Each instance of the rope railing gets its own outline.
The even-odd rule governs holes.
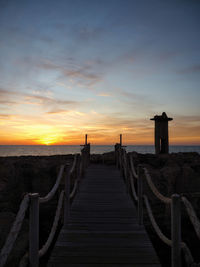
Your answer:
[[[133,162],[132,156],[128,156],[125,149],[119,144],[115,144],[115,153],[116,163],[121,172],[125,177],[125,182],[129,181],[132,195],[134,199],[137,203],[138,209],[138,216],[139,224],[143,224],[143,203],[144,203],[150,220],[153,227],[156,233],[161,240],[166,244],[171,247],[172,260],[172,267],[181,267],[181,250],[182,250],[187,267],[200,267],[200,263],[195,263],[192,255],[190,250],[186,244],[181,241],[181,201],[185,207],[191,222],[199,239],[200,237],[200,221],[197,216],[195,211],[191,204],[185,196],[181,196],[176,194],[172,195],[171,198],[165,196],[160,193],[154,184],[150,175],[147,169],[139,164],[137,172],[136,171]],[[171,239],[165,236],[158,225],[153,214],[148,198],[143,192],[143,179],[146,180],[148,185],[155,197],[165,204],[170,204],[171,208]],[[137,191],[135,188],[134,180],[137,184]]]
[[[65,167],[63,164],[60,168],[60,170],[56,181],[53,187],[49,193],[44,197],[40,197],[39,199],[40,203],[45,203],[51,200],[54,196],[60,184],[61,178],[62,180],[63,172]]]
[[[63,165],[61,166],[55,183],[52,189],[47,195],[43,197],[39,197],[39,193],[31,193],[26,195],[22,201],[18,212],[12,227],[0,254],[0,267],[4,267],[7,261],[9,255],[11,251],[21,228],[25,215],[26,210],[27,210],[29,206],[29,252],[26,253],[21,260],[19,266],[22,267],[26,267],[29,261],[31,267],[39,267],[39,258],[43,256],[48,250],[55,236],[61,214],[63,203],[65,203],[64,216],[66,224],[66,210],[69,217],[70,202],[74,197],[78,189],[78,186],[80,179],[89,163],[90,155],[90,144],[85,144],[83,149],[81,151],[81,155],[80,160],[78,160],[79,156],[77,155],[74,156],[74,160],[70,169],[68,165]],[[65,183],[65,193],[63,189],[60,193],[55,215],[50,233],[45,244],[39,250],[39,204],[46,203],[52,199],[58,190],[62,180],[64,173],[64,169],[66,174]],[[70,190],[70,182],[72,176],[74,180],[74,182],[72,190]]]
[[[152,225],[155,231],[159,237],[163,242],[169,246],[172,246],[172,240],[171,240],[164,235],[158,225],[155,219],[151,208],[150,205],[149,201],[146,195],[143,195],[144,201],[147,211],[149,217]]]
[[[170,204],[171,202],[171,198],[166,197],[159,192],[155,186],[152,180],[150,175],[149,174],[148,170],[145,168],[143,168],[146,180],[151,190],[154,194],[160,201],[165,203],[166,204]]]
[[[173,246],[173,242],[163,234],[161,230],[156,221],[151,208],[150,205],[149,201],[146,195],[144,195],[143,198],[144,198],[144,202],[146,207],[149,218],[154,229],[160,239],[167,245],[171,247]],[[193,266],[193,264],[196,264],[192,255],[189,248],[188,247],[185,242],[181,242],[180,244],[182,249],[184,253],[184,256],[187,266]]]
[[[130,179],[131,191],[132,195],[136,202],[138,201],[138,197],[135,189],[133,178],[132,173],[130,173]]]
[[[62,190],[60,194],[58,203],[54,220],[50,233],[46,242],[40,250],[39,249],[38,256],[39,258],[43,256],[48,250],[53,240],[54,239],[58,224],[61,214],[61,210],[63,205],[64,195],[64,191]],[[19,267],[24,267],[28,265],[29,253],[27,252],[23,257],[20,262]]]
[[[60,194],[57,207],[56,212],[54,219],[53,225],[52,226],[51,231],[48,238],[46,242],[43,246],[39,251],[39,257],[41,257],[46,253],[50,246],[52,242],[55,235],[59,220],[59,219],[61,215],[61,210],[63,205],[64,195],[64,190],[62,190]]]
[[[195,231],[198,238],[200,239],[200,222],[192,205],[186,197],[182,196],[181,199],[185,207],[190,220],[193,226]]]
[[[130,157],[130,166],[132,174],[137,180],[138,178],[138,176],[135,169],[133,162],[132,157]]]
[[[29,194],[26,194],[23,199],[20,205],[20,207],[15,220],[12,226],[5,243],[1,251],[0,256],[0,267],[3,267],[5,264],[11,251],[19,233],[25,216],[26,210],[28,209],[29,203]]]

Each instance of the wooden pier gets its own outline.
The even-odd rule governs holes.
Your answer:
[[[143,209],[145,209],[157,236],[171,249],[171,267],[182,267],[182,260],[188,267],[199,266],[195,261],[189,248],[181,238],[181,202],[185,208],[197,235],[200,239],[200,222],[189,200],[184,196],[175,193],[170,197],[162,195],[155,186],[147,168],[139,164],[136,171],[131,153],[127,153],[122,143],[122,137],[120,134],[120,143],[115,145],[115,156],[113,155],[113,165],[97,164],[90,163],[90,146],[87,142],[87,136],[80,154],[74,155],[73,163],[61,165],[55,184],[46,196],[40,197],[38,193],[27,193],[22,200],[17,214],[0,254],[0,267],[5,267],[9,256],[20,230],[27,211],[29,208],[29,249],[20,260],[19,267],[39,267],[39,259],[45,255],[51,246],[51,255],[47,267],[116,267],[120,266],[131,267],[156,267],[161,266],[157,257],[156,253],[143,225]],[[164,234],[159,227],[153,214],[146,190],[143,186],[144,181],[158,200],[171,208],[171,239]],[[39,249],[39,206],[52,200],[56,193],[59,197],[54,219],[50,233],[44,245]],[[60,219],[64,224],[55,243],[56,230]],[[104,162],[104,156],[101,161]]]
[[[156,267],[161,266],[153,247],[146,233],[144,226],[138,224],[137,212],[133,201],[128,193],[122,176],[116,166],[109,166],[101,164],[91,164],[86,170],[86,172],[80,183],[78,191],[71,206],[69,218],[63,227],[60,233],[47,267],[89,267],[104,266],[115,267],[119,266],[146,267]]]
[[[53,246],[52,252],[47,267],[95,267],[99,266],[112,267],[116,266],[137,267],[156,267],[161,266],[157,257],[156,253],[143,225],[143,209],[145,208],[153,228],[158,237],[171,249],[171,267],[182,267],[182,260],[188,267],[199,266],[195,261],[189,248],[186,243],[181,240],[181,204],[183,205],[199,239],[200,239],[200,222],[191,203],[184,195],[174,194],[170,197],[163,195],[155,186],[147,168],[139,164],[136,171],[131,153],[127,153],[125,148],[122,144],[122,135],[120,135],[120,143],[115,144],[115,155],[113,155],[113,165],[95,164],[90,163],[90,144],[87,144],[87,134],[80,154],[74,155],[73,163],[61,165],[55,184],[47,195],[42,197],[37,193],[27,193],[22,200],[17,214],[3,247],[0,252],[0,267],[5,267],[16,239],[20,231],[26,213],[29,208],[29,249],[20,260],[19,267],[39,267],[39,259],[46,254],[49,248]],[[39,249],[39,206],[52,200],[55,194],[59,195],[58,202],[52,227],[45,244]],[[144,181],[149,189],[158,200],[171,208],[171,239],[164,234],[159,227],[153,214],[146,190],[143,186]],[[59,219],[64,223],[56,242],[53,247]],[[160,120],[159,116],[154,117]],[[101,161],[104,162],[104,156]]]

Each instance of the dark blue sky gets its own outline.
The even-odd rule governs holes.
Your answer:
[[[10,122],[9,131],[18,130],[31,141],[38,140],[33,136],[27,137],[27,133],[24,128],[23,119],[30,122],[33,128],[45,125],[44,134],[54,125],[61,135],[61,141],[66,132],[82,132],[87,131],[97,136],[100,130],[110,137],[122,129],[130,143],[137,140],[139,132],[145,135],[143,139],[150,140],[151,136],[152,125],[147,119],[152,116],[163,111],[175,118],[173,137],[174,142],[199,142],[200,125],[199,121],[200,115],[199,101],[200,97],[200,2],[195,0],[186,1],[142,0],[116,0],[98,1],[94,0],[70,1],[13,1],[0,1],[0,77],[1,111],[2,125],[5,126],[5,118],[9,118]],[[62,129],[64,114],[69,117],[69,128]],[[106,122],[114,121],[112,125]]]

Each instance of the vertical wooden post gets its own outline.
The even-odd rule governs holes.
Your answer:
[[[181,202],[180,195],[176,194],[173,194],[171,198],[172,199],[171,210],[171,228],[172,238],[171,236],[172,242],[172,254],[171,252],[172,267],[181,267]]]
[[[124,173],[124,176],[127,188],[128,188],[128,184],[127,169],[127,155],[125,150],[123,150],[123,155],[122,153],[123,159],[124,165],[123,163],[124,167],[123,165],[124,171],[123,169]]]
[[[70,165],[66,165],[66,169],[65,186],[65,198],[64,215],[64,225],[66,226],[69,221],[70,213]]]
[[[138,185],[137,183],[138,187],[138,221],[141,226],[143,223],[143,180],[142,182],[143,178],[143,169],[141,165],[138,165]]]
[[[29,255],[30,267],[38,267],[39,265],[39,254],[38,256],[39,248],[39,194],[37,193],[33,193],[31,194],[30,195],[30,209],[29,228]]]
[[[87,133],[85,136],[85,145],[87,145]]]
[[[122,134],[120,134],[120,146],[122,146]]]

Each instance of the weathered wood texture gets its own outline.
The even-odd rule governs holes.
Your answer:
[[[111,267],[116,266],[137,267],[157,267],[161,266],[150,241],[143,226],[138,225],[137,214],[136,210],[132,201],[127,194],[123,180],[115,166],[95,165],[90,165],[80,185],[80,189],[75,198],[71,208],[70,217],[68,223],[61,231],[48,264],[48,267],[84,267],[107,266]]]

